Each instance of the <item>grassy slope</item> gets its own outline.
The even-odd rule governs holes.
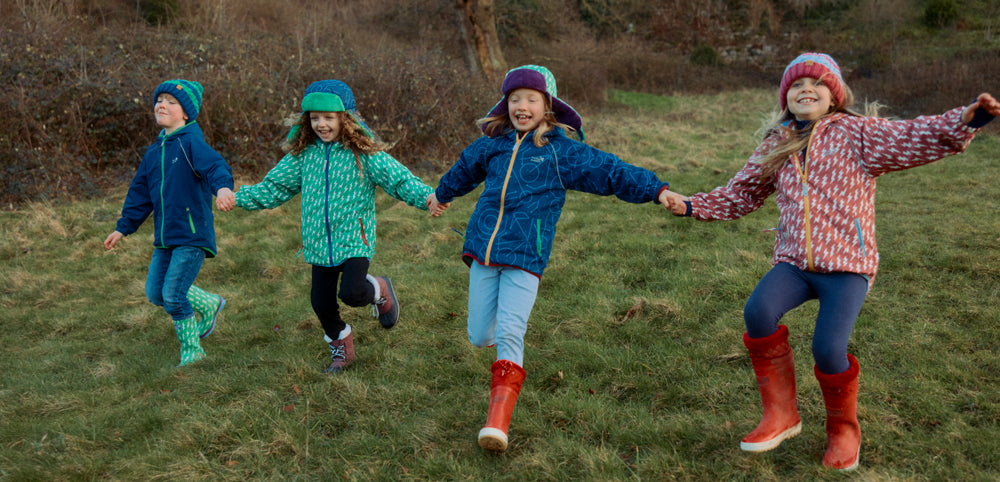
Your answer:
[[[299,245],[297,200],[275,211],[221,213],[216,222],[222,255],[205,263],[197,284],[230,300],[217,331],[204,342],[208,360],[177,370],[177,343],[166,314],[143,299],[143,283],[150,250],[151,222],[112,253],[100,247],[119,212],[124,190],[106,199],[0,213],[0,308],[5,343],[0,365],[0,478],[21,479],[277,478],[346,479],[838,479],[818,464],[824,449],[823,408],[808,349],[815,303],[787,315],[797,360],[804,432],[771,453],[751,455],[739,452],[738,441],[759,419],[759,400],[741,338],[741,304],[768,266],[776,210],[772,202],[744,220],[706,224],[671,217],[658,208],[571,192],[527,336],[527,379],[511,428],[512,447],[502,457],[481,452],[474,437],[485,418],[492,350],[474,350],[465,339],[466,270],[456,256],[475,195],[457,201],[443,218],[432,219],[385,196],[379,198],[379,249],[371,270],[394,277],[404,313],[400,326],[385,332],[364,309],[343,309],[355,328],[358,363],[352,371],[332,377],[319,373],[327,360],[321,330],[308,303],[309,271],[295,256]],[[999,140],[984,135],[963,156],[880,179],[878,224],[883,268],[855,329],[851,348],[863,365],[860,413],[864,435],[860,475],[874,479],[989,479],[999,470],[992,448],[1000,421],[998,298],[1000,223],[996,219]],[[587,120],[590,143],[654,170],[685,195],[722,184],[741,166],[753,146],[758,114],[771,104],[773,92],[750,91],[697,97],[667,98],[616,94],[623,102],[645,106],[609,111]]]

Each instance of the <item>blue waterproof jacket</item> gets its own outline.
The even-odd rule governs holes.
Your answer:
[[[435,193],[439,202],[445,203],[472,191],[481,183],[486,183],[467,226],[462,258],[469,264],[474,260],[484,265],[517,267],[541,277],[551,253],[552,243],[567,191],[572,190],[601,195],[612,195],[631,203],[643,203],[656,200],[660,191],[669,188],[652,171],[626,163],[616,156],[567,137],[562,129],[556,128],[545,135],[549,142],[541,148],[534,145],[532,132],[522,135],[513,130],[499,137],[480,137],[463,151],[459,160],[441,179]]]
[[[154,245],[158,248],[171,248],[181,246],[195,246],[204,249],[207,257],[214,257],[217,252],[214,229],[213,196],[222,187],[234,188],[232,171],[222,156],[205,143],[203,133],[196,122],[191,122],[169,134],[162,131],[156,141],[148,148],[130,185],[116,230],[126,236],[135,232],[150,214],[154,214]]]

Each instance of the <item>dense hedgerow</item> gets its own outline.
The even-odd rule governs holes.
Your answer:
[[[185,77],[205,85],[204,107],[198,119],[210,144],[226,157],[238,175],[257,179],[283,155],[278,147],[287,130],[281,121],[298,110],[301,93],[314,80],[341,78],[354,88],[360,112],[385,140],[395,144],[391,153],[420,174],[442,173],[479,133],[474,124],[499,98],[497,79],[487,80],[467,67],[452,0],[362,0],[322,2],[289,1],[276,8],[271,0],[200,2],[193,0],[28,0],[0,3],[0,157],[0,205],[7,209],[28,200],[85,198],[126,183],[157,130],[152,117],[152,92],[162,80]],[[824,0],[798,0],[782,11],[780,2],[690,4],[676,1],[639,2],[514,0],[495,4],[499,32],[509,67],[532,62],[548,66],[558,78],[559,94],[586,115],[605,104],[609,88],[659,94],[708,93],[747,88],[775,88],[783,65],[799,51],[823,50],[837,57],[858,98],[886,103],[890,114],[906,117],[943,111],[988,89],[986,80],[1000,77],[1000,39],[993,31],[997,13],[972,1],[953,27],[928,29],[921,22],[923,9],[886,8],[873,0],[831,10]]]

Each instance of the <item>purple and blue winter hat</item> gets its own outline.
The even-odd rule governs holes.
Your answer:
[[[549,69],[536,65],[525,65],[510,70],[506,74],[501,89],[503,97],[489,112],[486,117],[499,117],[508,115],[507,97],[509,93],[519,88],[530,88],[547,94],[550,98],[554,115],[558,121],[571,127],[579,134],[581,140],[584,139],[581,116],[568,104],[558,98],[556,83],[553,75]]]

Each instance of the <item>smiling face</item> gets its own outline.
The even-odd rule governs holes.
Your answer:
[[[511,122],[517,131],[522,133],[532,131],[543,121],[546,110],[546,95],[539,91],[527,88],[519,88],[510,92],[507,97],[508,114]]]
[[[338,138],[341,130],[342,122],[341,112],[310,112],[310,121],[312,129],[323,142],[332,142]]]
[[[811,77],[802,77],[793,81],[786,94],[786,100],[789,112],[799,121],[810,121],[815,120],[830,112],[832,105],[832,98],[830,89],[821,80]]]
[[[185,125],[188,118],[180,104],[174,96],[166,93],[161,93],[157,98],[154,107],[154,114],[157,124],[165,129],[168,134]]]

